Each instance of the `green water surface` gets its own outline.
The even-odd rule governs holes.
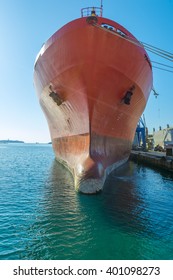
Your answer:
[[[51,145],[1,144],[0,149],[0,260],[23,259],[36,260],[55,259],[60,260],[74,259],[84,260],[139,259],[161,259],[173,259],[173,175],[130,162],[111,174],[104,185],[104,189],[99,195],[84,195],[77,193],[74,189],[72,177],[68,171],[55,161]]]

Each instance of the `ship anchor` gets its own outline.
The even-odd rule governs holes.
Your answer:
[[[127,105],[130,105],[131,100],[133,93],[134,89],[135,91],[135,86],[133,85],[125,94],[125,95],[122,100],[123,103]]]
[[[49,95],[58,106],[60,106],[63,102],[63,101],[60,96],[59,96],[57,92],[53,91],[51,84],[49,87],[50,90]]]

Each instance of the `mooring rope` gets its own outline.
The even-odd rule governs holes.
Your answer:
[[[111,30],[101,26],[95,22],[91,24],[96,27],[114,35],[115,36],[122,38],[122,39],[132,43],[133,44],[143,48],[150,52],[154,53],[154,54],[172,62],[173,62],[173,53],[166,51],[157,47],[151,45],[147,43],[145,43],[129,37],[129,36],[123,34],[123,35],[113,30]],[[160,67],[152,66],[155,68],[165,71],[173,73],[173,71],[169,70]],[[158,62],[153,62],[168,67],[173,68],[173,67],[168,65],[162,64]]]

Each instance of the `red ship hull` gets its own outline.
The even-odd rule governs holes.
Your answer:
[[[86,18],[80,18],[69,23],[56,32],[45,44],[42,48],[36,60],[34,72],[34,81],[40,102],[47,119],[50,131],[52,142],[56,157],[60,161],[71,171],[74,177],[75,188],[84,193],[94,193],[102,189],[105,178],[112,170],[122,164],[128,159],[133,141],[137,123],[145,107],[152,85],[152,69],[147,55],[144,49],[134,37],[128,31],[118,24],[105,18],[98,17],[98,23],[95,25],[87,23]],[[130,91],[130,105],[126,100]],[[113,28],[113,32],[105,28],[106,27]]]

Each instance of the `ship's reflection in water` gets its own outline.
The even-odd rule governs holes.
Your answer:
[[[39,259],[173,259],[173,215],[172,211],[173,201],[173,177],[167,174],[162,174],[153,170],[129,162],[125,165],[112,173],[108,178],[105,184],[102,192],[96,195],[83,195],[74,191],[73,179],[70,173],[55,160],[51,169],[51,173],[46,182],[43,189],[44,193],[42,200],[40,200],[35,223],[29,230],[34,239],[29,243],[24,258]]]
[[[84,195],[76,192],[74,188],[73,179],[69,171],[55,161],[50,145],[36,145],[18,144],[9,146],[1,150],[0,173],[1,181],[0,188],[1,192],[0,201],[0,259],[117,259],[173,259],[173,175],[155,170],[129,162],[125,165],[112,173],[107,179],[102,192],[96,195]]]

